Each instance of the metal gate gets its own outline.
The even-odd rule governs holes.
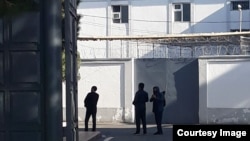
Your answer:
[[[77,0],[65,0],[64,4],[65,8],[64,30],[65,45],[66,67],[66,124],[67,122],[65,131],[66,135],[66,140],[69,141],[78,141],[78,113],[77,106],[78,108],[77,83],[77,31]]]
[[[62,1],[58,0],[36,0],[38,1],[31,1],[36,3],[38,9],[31,12],[27,12],[6,18],[0,17],[0,141],[63,141],[63,130],[67,141],[78,141],[77,100],[77,69],[76,60],[77,56],[76,37],[76,0],[64,0],[65,10],[65,34],[66,66],[67,73],[66,76],[66,92],[67,98],[66,102],[67,124],[64,131],[62,124],[62,71],[61,62],[62,40],[62,24],[61,20],[62,16]]]
[[[40,141],[45,140],[45,127],[46,123],[45,112],[46,107],[45,104],[45,86],[43,85],[46,80],[42,77],[45,73],[42,59],[42,47],[40,43],[40,12],[38,11],[31,12],[14,16],[0,18],[0,57],[0,141],[16,141],[20,140],[31,141]]]
[[[43,85],[46,80],[42,77],[45,73],[42,58],[43,54],[40,37],[40,13],[39,10],[18,15],[0,18],[0,84],[0,141],[16,141],[20,140],[31,141],[41,141],[46,140],[45,129],[46,122],[45,113],[46,106],[45,105],[45,86]]]

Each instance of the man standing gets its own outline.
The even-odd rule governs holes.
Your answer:
[[[153,94],[150,99],[150,102],[153,102],[153,112],[155,116],[155,119],[157,127],[157,132],[153,134],[155,135],[162,135],[163,133],[161,123],[162,125],[162,118],[164,107],[164,101],[165,99],[163,93],[160,92],[159,87],[155,86],[154,88],[153,86]]]
[[[88,122],[91,115],[92,117],[93,126],[92,131],[96,131],[96,119],[97,107],[97,103],[99,98],[99,94],[97,92],[96,94],[97,88],[96,86],[92,86],[91,90],[92,91],[88,93],[84,101],[85,106],[86,108],[85,123],[85,131],[88,131]]]
[[[136,126],[136,132],[133,134],[139,134],[140,132],[140,121],[142,121],[143,129],[143,134],[146,134],[147,133],[146,124],[146,102],[148,102],[148,94],[145,90],[144,92],[144,83],[139,83],[138,88],[139,89],[136,93],[134,98],[133,105],[135,106],[135,110]]]

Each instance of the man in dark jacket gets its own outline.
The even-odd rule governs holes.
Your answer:
[[[150,97],[150,102],[153,102],[153,112],[155,116],[155,119],[157,127],[157,132],[153,134],[155,135],[159,135],[163,134],[162,128],[161,123],[162,125],[162,118],[164,107],[164,99],[165,101],[164,95],[160,92],[159,87],[155,86],[154,88],[153,86],[153,94],[151,98]]]
[[[148,102],[148,94],[145,90],[144,92],[144,83],[139,83],[138,88],[139,90],[136,92],[133,103],[135,107],[135,111],[136,125],[136,132],[133,134],[139,134],[140,132],[140,121],[142,121],[143,129],[143,133],[145,134],[147,133],[146,124],[146,102]]]
[[[97,92],[96,94],[97,88],[96,86],[92,86],[91,91],[92,92],[88,93],[84,101],[84,102],[86,109],[85,124],[85,131],[88,131],[88,122],[91,115],[92,117],[92,121],[93,123],[92,127],[93,125],[92,131],[96,131],[96,119],[97,107],[97,103],[99,98],[99,94]]]

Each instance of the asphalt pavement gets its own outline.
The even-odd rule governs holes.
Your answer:
[[[84,127],[82,123],[79,124],[80,129],[79,136],[80,141],[172,141],[172,125],[166,124],[162,124],[163,130],[163,135],[153,135],[156,131],[156,126],[153,124],[148,124],[147,127],[147,133],[146,135],[142,134],[142,130],[141,129],[141,134],[137,135],[134,135],[135,129],[135,124],[125,123],[97,123],[97,131],[95,132],[90,131],[86,133],[83,129]],[[89,125],[90,129],[91,129],[92,125]]]

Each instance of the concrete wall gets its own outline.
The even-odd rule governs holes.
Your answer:
[[[99,93],[99,99],[97,107],[98,107],[97,118],[97,122],[132,122],[133,120],[132,96],[132,83],[133,85],[132,76],[132,61],[129,59],[125,60],[83,60],[81,65],[80,72],[81,78],[78,82],[78,102],[79,122],[83,122],[85,118],[85,113],[84,100],[87,94],[90,90],[93,85],[97,86],[97,93]],[[65,108],[65,99],[63,105]]]
[[[250,94],[249,96],[250,86],[249,88],[250,81],[249,77],[250,71],[250,56],[223,56],[221,57],[203,57],[199,59],[199,113],[200,123],[204,123],[207,124],[211,123],[238,124],[250,124]]]
[[[167,107],[166,105],[163,118],[163,123],[168,123],[172,124],[179,123],[198,123],[198,63],[196,59],[140,59],[132,60],[134,59],[122,60],[83,60],[80,70],[81,78],[78,82],[78,102],[79,120],[80,122],[84,121],[85,115],[85,109],[83,102],[86,95],[89,92],[92,85],[96,85],[98,88],[97,92],[101,95],[98,104],[97,122],[125,122],[134,123],[134,107],[132,103],[134,95],[137,90],[139,82],[145,82],[145,89],[149,94],[149,98],[152,94],[152,90],[153,86],[159,86],[162,91],[165,90],[166,94]],[[147,105],[147,123],[155,123],[152,111],[152,103],[148,102]],[[65,101],[62,105],[65,106]]]
[[[250,81],[248,77],[250,70],[250,56],[223,56],[221,57],[202,57],[198,59],[155,59],[101,60],[84,60],[80,70],[81,76],[79,83],[79,120],[83,122],[85,115],[85,109],[83,106],[83,100],[92,85],[97,85],[100,96],[100,100],[98,104],[98,122],[134,122],[134,109],[132,102],[139,82],[145,82],[145,89],[149,94],[149,98],[152,94],[152,90],[153,86],[159,86],[162,91],[166,91],[165,99],[167,103],[164,112],[163,119],[163,123],[175,124],[222,123],[234,123],[241,124],[250,123],[250,98],[249,93],[250,89],[249,85]],[[147,102],[147,123],[154,123],[154,116],[152,112],[152,103]]]
[[[167,103],[164,112],[163,119],[163,123],[176,124],[193,124],[198,123],[198,61],[195,59],[136,59],[135,62],[135,89],[140,81],[145,83],[145,89],[149,94],[150,98],[152,94],[152,88],[155,86],[159,86],[161,91],[166,91],[165,99]],[[154,123],[154,117],[152,111],[152,103],[148,102],[147,105],[147,119],[148,123]]]

